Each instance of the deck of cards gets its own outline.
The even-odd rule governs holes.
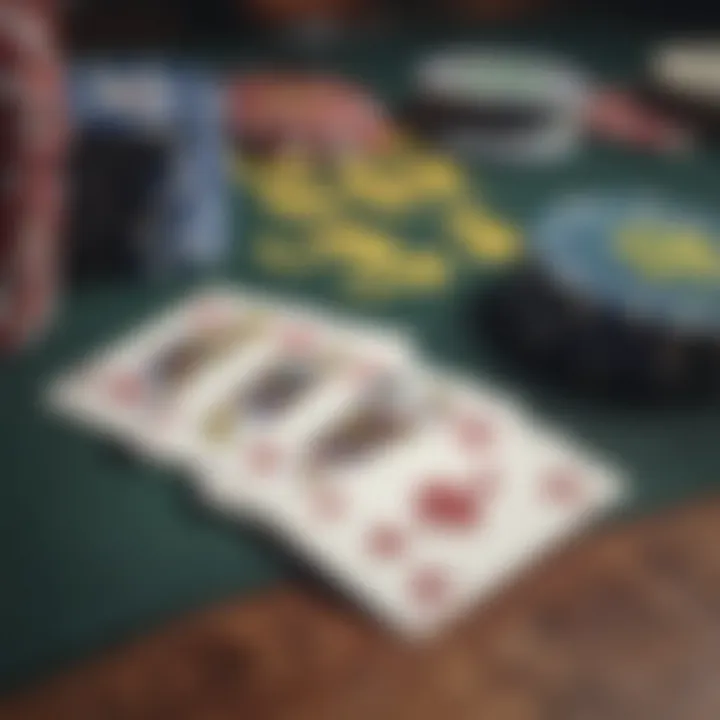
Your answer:
[[[455,377],[424,365],[403,333],[336,316],[314,308],[227,288],[210,288],[194,296],[66,372],[52,383],[48,397],[54,410],[116,440],[144,456],[178,466],[197,489],[200,498],[222,513],[261,524],[387,625],[410,637],[427,636],[490,593],[544,552],[622,500],[624,489],[618,471],[539,423],[514,400],[474,379]]]

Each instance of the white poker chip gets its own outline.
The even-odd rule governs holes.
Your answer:
[[[465,100],[471,102],[514,102],[526,104],[537,103],[544,105],[561,102],[564,106],[573,107],[584,99],[588,83],[579,72],[569,65],[549,55],[504,49],[457,49],[432,56],[420,64],[417,73],[417,88],[419,92],[451,100]]]
[[[435,135],[441,143],[460,153],[506,160],[549,162],[567,157],[577,146],[583,130],[583,118],[590,94],[590,81],[571,65],[548,54],[505,48],[466,48],[460,47],[428,57],[418,65],[415,80],[415,100],[418,107],[430,112],[436,119]],[[518,112],[529,119],[525,127],[513,130],[501,119],[489,128],[474,121],[471,117],[475,111],[484,114]],[[444,115],[452,116],[448,120],[441,119]]]
[[[703,41],[678,41],[659,46],[652,54],[650,60],[650,73],[653,83],[664,91],[720,106],[720,39]]]

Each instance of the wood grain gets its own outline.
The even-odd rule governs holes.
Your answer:
[[[420,646],[410,646],[388,634],[337,596],[312,587],[291,586],[215,608],[179,622],[159,633],[0,703],[1,720],[277,720],[458,720],[486,718],[497,720],[716,720],[720,715],[720,541],[720,500],[713,499],[588,537],[544,563],[441,636]]]

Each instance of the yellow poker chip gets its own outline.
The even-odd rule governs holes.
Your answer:
[[[473,257],[481,261],[494,264],[502,264],[514,261],[521,256],[523,249],[520,233],[512,226],[490,215],[479,212],[471,208],[463,207],[450,219],[450,230],[453,237],[464,250]]]
[[[347,262],[362,267],[376,267],[393,265],[399,240],[373,229],[349,222],[336,224],[330,224],[320,231],[314,234],[310,241],[310,249],[313,254],[326,260]]]
[[[444,288],[449,283],[452,274],[447,259],[440,254],[429,251],[411,251],[405,252],[399,260],[397,269],[399,282],[405,287],[435,289]]]
[[[304,242],[272,237],[260,237],[255,244],[255,257],[260,266],[273,273],[289,275],[294,274],[302,274],[314,269],[316,265],[312,256],[308,251]]]
[[[420,194],[425,198],[450,199],[463,197],[468,189],[468,183],[462,168],[449,158],[422,153],[415,156],[413,164],[412,181]]]
[[[341,184],[347,196],[368,205],[387,211],[401,211],[411,207],[417,199],[417,189],[413,183],[410,165],[391,167],[388,163],[370,158],[350,158],[341,166],[340,173]]]
[[[319,185],[315,185],[291,178],[278,175],[256,188],[261,201],[267,210],[273,214],[282,217],[297,220],[305,220],[327,215],[335,207],[335,197],[330,189]]]
[[[454,269],[448,259],[437,253],[423,250],[419,251],[406,248],[398,248],[392,262],[376,266],[352,266],[348,268],[346,287],[353,295],[376,299],[439,292],[443,291],[453,280]]]
[[[307,153],[300,151],[288,151],[279,154],[265,163],[265,167],[277,178],[286,179],[291,178],[297,180],[309,181],[311,182],[317,179],[318,171],[318,167],[312,158]]]
[[[242,162],[237,165],[237,177],[259,200],[271,214],[295,220],[305,220],[325,216],[335,204],[336,197],[330,185],[321,178],[317,165],[303,153],[286,152],[271,159],[257,162]]]
[[[618,258],[646,280],[659,282],[677,279],[692,279],[699,282],[712,280],[717,281],[720,277],[720,256],[713,238],[709,233],[692,226],[669,227],[660,223],[643,221],[631,222],[618,230],[615,249]]]

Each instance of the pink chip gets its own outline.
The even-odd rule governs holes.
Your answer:
[[[446,574],[441,568],[429,567],[420,570],[411,577],[410,584],[410,591],[416,601],[424,605],[434,605],[444,600],[449,590],[449,582]]]
[[[688,137],[684,129],[636,97],[629,91],[618,88],[608,88],[596,93],[586,108],[586,121],[591,130],[601,136],[651,150],[681,150],[687,143]]]
[[[368,550],[373,556],[384,559],[391,559],[396,558],[402,554],[405,546],[405,540],[403,534],[400,529],[391,525],[383,524],[379,524],[372,529],[368,534],[367,539],[367,546]]]

